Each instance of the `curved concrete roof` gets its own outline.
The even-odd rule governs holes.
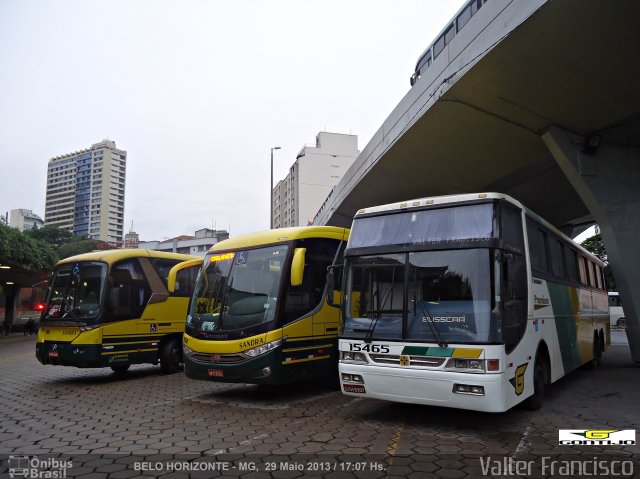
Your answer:
[[[487,2],[478,13],[476,25],[468,24],[441,55],[448,55],[440,66],[435,61],[432,74],[423,75],[391,114],[330,196],[316,218],[315,224],[348,226],[359,208],[417,197],[481,191],[497,191],[509,194],[566,232],[576,225],[590,219],[590,213],[551,156],[541,137],[553,124],[578,135],[603,134],[603,141],[628,145],[640,143],[640,63],[636,57],[640,48],[637,21],[640,16],[640,2],[629,0],[606,2],[598,0],[575,0],[549,1],[533,0],[529,2]]]

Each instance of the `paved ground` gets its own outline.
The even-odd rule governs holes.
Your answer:
[[[189,380],[182,373],[164,377],[156,366],[135,366],[126,378],[119,378],[108,370],[87,370],[39,365],[34,356],[34,337],[0,338],[0,477],[21,473],[20,467],[30,467],[42,477],[62,477],[123,478],[140,476],[280,478],[304,477],[380,477],[439,478],[536,476],[559,477],[609,477],[618,471],[622,477],[640,477],[640,449],[636,446],[558,446],[558,429],[640,429],[640,366],[632,364],[623,332],[616,332],[601,368],[595,371],[579,370],[552,386],[543,410],[537,412],[515,409],[500,415],[392,403],[348,397],[317,384],[304,384],[276,391],[241,385],[225,385]]]

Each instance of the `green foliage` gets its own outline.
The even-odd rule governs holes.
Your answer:
[[[606,250],[601,235],[597,234],[588,238],[580,244],[587,250],[595,255],[604,262],[608,261],[607,260]]]
[[[52,246],[57,248],[66,243],[75,240],[73,234],[67,230],[48,225],[38,229],[26,230],[24,234],[32,238],[43,241]]]
[[[58,248],[58,252],[60,256],[60,259],[62,259],[79,254],[90,252],[100,248],[99,247],[102,243],[101,241],[89,239],[78,239],[73,241],[65,243]]]
[[[26,267],[38,270],[47,270],[52,268],[58,260],[58,256],[53,247],[46,243],[24,234],[16,229],[2,225],[0,225],[0,258],[18,263]]]
[[[580,244],[584,247],[584,248],[595,255],[606,264],[604,271],[604,275],[608,291],[617,291],[617,289],[614,276],[608,263],[606,249],[604,243],[600,234],[597,234],[588,238]]]

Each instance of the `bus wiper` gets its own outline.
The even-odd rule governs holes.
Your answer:
[[[379,319],[381,318],[383,310],[387,300],[391,296],[392,288],[389,288],[385,293],[382,304],[379,308],[375,320],[371,323],[364,340],[365,343],[371,343],[373,335]]]
[[[433,336],[435,340],[439,347],[445,348],[449,345],[444,341],[437,327],[433,321],[433,318],[429,312],[427,306],[422,304],[422,300],[419,304],[423,314],[427,320]],[[417,302],[414,297],[414,304]]]

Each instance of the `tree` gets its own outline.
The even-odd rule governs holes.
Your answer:
[[[90,252],[95,250],[100,249],[103,242],[97,240],[89,239],[79,239],[75,241],[68,242],[62,245],[58,248],[58,252],[61,259],[62,259],[79,254]]]
[[[25,231],[26,235],[34,239],[40,240],[56,248],[58,248],[69,241],[73,241],[74,237],[72,233],[68,230],[49,225],[47,225],[39,229],[34,229]]]
[[[614,277],[609,264],[608,265],[608,260],[605,245],[600,234],[597,234],[588,238],[580,244],[584,247],[584,248],[595,255],[605,263],[604,274],[608,291],[615,291],[617,290]]]
[[[52,268],[58,260],[58,255],[52,246],[40,240],[35,239],[28,235],[22,233],[18,230],[4,225],[0,225],[0,258],[20,264],[28,268],[39,270],[47,270]]]

